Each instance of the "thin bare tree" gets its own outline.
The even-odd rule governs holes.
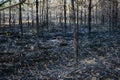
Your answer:
[[[23,35],[23,30],[22,17],[22,10],[21,5],[23,4],[19,4],[19,24],[21,32],[21,39]],[[20,3],[22,0],[19,0]]]

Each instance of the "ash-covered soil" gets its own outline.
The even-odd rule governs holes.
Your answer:
[[[16,32],[2,33],[0,36],[0,79],[3,80],[43,80],[41,79],[56,80],[60,79],[63,80],[120,80],[120,31],[108,32],[95,32],[91,33],[91,35],[79,33],[79,49],[78,62],[76,65],[74,60],[73,45],[73,33],[67,33],[66,37],[64,36],[62,32],[57,31],[46,33],[45,33],[41,36],[37,36],[33,34],[29,33],[24,34],[23,38],[21,40],[20,35],[20,34]]]

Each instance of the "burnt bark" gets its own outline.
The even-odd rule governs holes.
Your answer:
[[[1,26],[1,20],[2,22],[1,14],[1,10],[0,13],[0,28]]]
[[[91,19],[92,21],[91,17],[91,13],[92,7],[91,8],[92,2],[92,0],[89,0],[89,4],[88,11],[88,22],[89,34],[91,33]]]
[[[22,11],[21,4],[19,4],[19,23],[21,34],[21,38],[23,35],[23,30],[22,17]],[[21,2],[21,0],[18,1]]]
[[[11,8],[9,8],[9,27],[11,27]],[[9,1],[9,5],[11,5],[11,1]]]
[[[66,0],[64,0],[64,34],[66,37],[66,18],[67,20],[66,13]]]
[[[48,11],[48,0],[46,0],[46,23],[47,25],[46,26],[48,30],[48,24],[49,26],[48,21],[49,23]]]
[[[38,10],[38,2],[39,4],[38,0],[36,0],[36,26],[37,36],[39,32],[39,23]]]
[[[76,65],[78,61],[78,25],[76,23],[76,21],[75,8],[74,4],[75,6],[74,1],[75,0],[71,0],[72,10],[72,19],[73,17],[72,21],[73,19],[74,29],[74,55]],[[77,14],[78,16],[78,11]],[[78,24],[78,20],[77,22]]]

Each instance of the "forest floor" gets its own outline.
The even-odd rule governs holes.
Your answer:
[[[78,62],[76,66],[75,65],[73,50],[73,38],[72,33],[68,33],[66,37],[64,37],[62,32],[56,31],[52,31],[50,32],[43,35],[45,36],[39,37],[38,37],[32,34],[24,34],[23,38],[21,41],[19,33],[1,33],[0,36],[0,80],[28,80],[43,80],[41,79],[56,80],[60,79],[63,80],[120,80],[120,31],[116,31],[108,32],[107,31],[103,32],[95,32],[91,33],[91,35],[79,33],[79,49]]]

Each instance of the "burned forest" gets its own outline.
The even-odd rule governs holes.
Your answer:
[[[120,80],[120,0],[0,0],[0,80]]]

